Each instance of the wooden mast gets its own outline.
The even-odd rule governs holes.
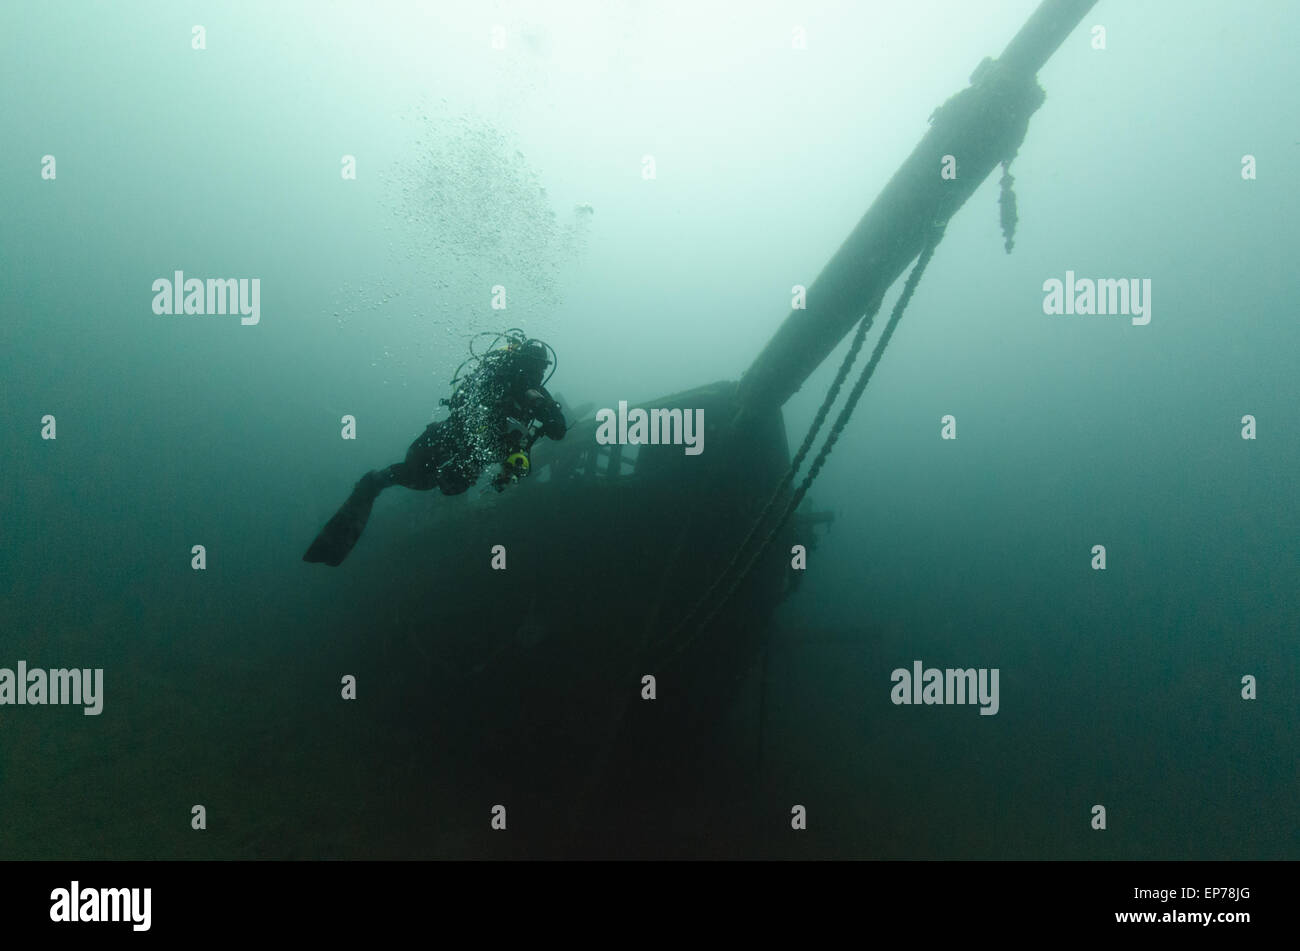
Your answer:
[[[877,308],[884,294],[921,250],[932,227],[947,221],[999,164],[1014,155],[1031,115],[1044,99],[1034,76],[1089,11],[1097,0],[1044,0],[996,60],[984,60],[972,75],[972,85],[954,96],[931,116],[931,127],[807,291],[807,309],[793,310],[739,382],[739,421],[758,417],[784,404],[867,311]],[[941,162],[946,154],[956,157],[957,179],[941,179]]]

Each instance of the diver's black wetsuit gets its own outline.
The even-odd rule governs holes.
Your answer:
[[[554,440],[562,439],[566,431],[566,424],[559,405],[539,382],[531,385],[527,379],[517,378],[485,394],[492,402],[471,402],[480,393],[459,389],[450,401],[451,411],[449,418],[431,423],[409,448],[404,462],[391,465],[372,477],[384,480],[381,489],[394,484],[417,490],[429,490],[437,486],[446,495],[461,494],[474,484],[484,467],[503,460],[513,451],[528,448],[527,429],[535,421],[541,424],[540,434]]]
[[[564,437],[567,427],[560,407],[542,385],[548,358],[543,347],[529,346],[491,352],[445,403],[450,410],[448,418],[431,423],[409,448],[404,461],[366,474],[304,555],[304,561],[340,565],[361,535],[375,499],[382,490],[396,484],[422,492],[438,487],[444,495],[463,494],[489,465],[505,462],[515,452],[527,452],[535,438],[544,435],[556,441]],[[500,492],[521,473],[508,463],[491,484]]]

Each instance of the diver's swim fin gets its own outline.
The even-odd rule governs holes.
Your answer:
[[[348,499],[324,527],[303,556],[303,561],[338,566],[344,561],[362,534],[379,491],[369,479],[363,478],[356,486]]]

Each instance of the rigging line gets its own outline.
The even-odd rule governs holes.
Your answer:
[[[943,234],[943,223],[938,223],[922,251],[911,273],[867,364],[863,368],[855,385],[804,479],[788,501],[778,521],[692,634],[666,656],[665,663],[675,660],[689,647],[717,616],[730,600],[767,550],[800,503],[820,471],[852,414],[885,350]],[[685,628],[703,603],[703,598],[676,627],[674,634]],[[717,588],[726,574],[726,569],[709,589],[710,593]],[[790,472],[776,491],[780,493],[791,477]],[[751,537],[763,519],[761,515],[751,530]],[[842,366],[842,370],[847,374],[847,366]]]
[[[860,351],[866,336],[872,326],[879,307],[878,302],[876,307],[866,313],[861,319],[853,340],[802,443],[784,474],[727,564],[665,639],[670,644],[682,631],[694,616],[698,615],[715,592],[733,571],[756,536],[761,525],[767,520],[786,488],[792,483],[799,468],[805,459]]]

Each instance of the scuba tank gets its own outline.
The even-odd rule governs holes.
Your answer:
[[[543,389],[558,368],[558,356],[550,345],[541,340],[528,337],[522,329],[512,328],[505,331],[494,333],[490,331],[480,333],[470,339],[470,355],[457,368],[450,383],[452,390],[451,398],[440,400],[441,405],[453,406],[458,393],[466,382],[477,377],[481,378],[484,371],[489,371],[490,375],[497,375],[503,370],[508,374],[512,368],[508,365],[529,351],[544,351],[543,357],[550,368],[541,383]],[[474,341],[486,336],[493,337],[486,350],[480,352],[475,349]],[[504,340],[504,345],[498,346]]]
[[[521,329],[514,328],[495,334],[486,332],[471,339],[470,354],[457,369],[451,381],[452,394],[439,402],[463,422],[465,439],[480,448],[481,463],[500,463],[502,468],[491,484],[498,491],[528,476],[531,466],[529,453],[542,428],[533,426],[525,406],[524,419],[498,414],[516,412],[517,389],[523,383],[544,388],[558,366],[558,358],[549,344],[527,336]],[[485,336],[493,337],[487,349],[478,353],[473,342]],[[488,460],[488,454],[497,455],[492,446],[500,446],[505,455]],[[538,383],[535,374],[540,377],[548,365],[550,369]]]

